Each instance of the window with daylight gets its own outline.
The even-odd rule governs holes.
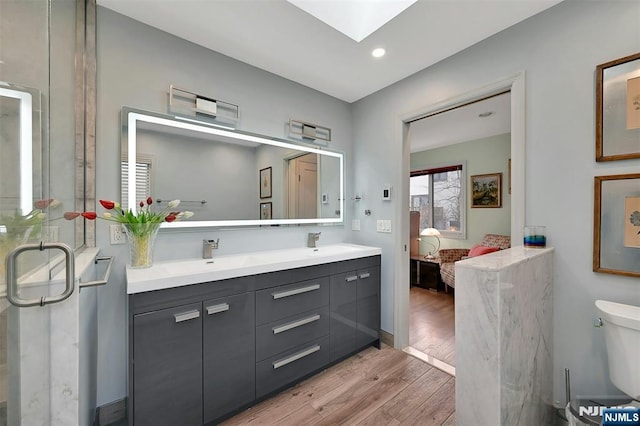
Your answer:
[[[432,227],[438,229],[444,238],[451,238],[464,239],[466,234],[465,213],[465,181],[463,164],[452,164],[445,166],[413,171],[410,175],[410,210],[420,212],[420,230]]]
[[[138,156],[136,160],[136,198],[139,200],[146,200],[147,197],[151,196],[151,176],[152,162],[151,158],[142,157]],[[126,201],[128,197],[128,189],[127,180],[128,172],[128,160],[123,159],[121,163],[121,198],[122,204],[126,206]]]

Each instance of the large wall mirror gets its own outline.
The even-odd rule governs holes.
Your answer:
[[[201,227],[230,227],[246,225],[334,224],[343,222],[344,157],[342,153],[294,144],[288,141],[243,132],[185,118],[124,107],[122,113],[123,132],[122,155],[122,205],[134,210],[140,201],[151,195],[160,205],[176,198],[181,200],[180,210],[194,211],[194,216],[187,220],[162,224],[166,228]]]

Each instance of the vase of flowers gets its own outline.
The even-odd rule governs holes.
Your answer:
[[[172,211],[180,204],[180,200],[169,201],[166,208],[158,212],[152,211],[153,198],[149,197],[144,201],[140,201],[139,206],[136,212],[123,210],[117,202],[106,200],[100,200],[100,204],[107,210],[100,217],[94,212],[67,212],[64,217],[70,220],[80,216],[90,220],[99,218],[122,224],[127,236],[130,252],[130,268],[147,268],[153,265],[153,251],[156,237],[162,222],[173,222],[177,220],[190,218],[194,214],[189,211]]]

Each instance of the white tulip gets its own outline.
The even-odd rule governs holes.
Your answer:
[[[108,212],[104,212],[103,214],[103,218],[108,219],[112,218],[112,214]]]
[[[173,200],[168,203],[168,207],[172,209],[177,207],[180,203],[180,200]]]

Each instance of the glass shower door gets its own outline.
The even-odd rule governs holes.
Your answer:
[[[73,425],[78,423],[77,405],[69,404],[77,390],[77,366],[64,358],[77,342],[68,336],[78,323],[77,310],[73,308],[78,292],[68,290],[65,271],[73,271],[73,264],[64,259],[77,246],[75,223],[64,220],[63,212],[76,210],[75,165],[75,108],[76,0],[0,0],[0,425]],[[58,242],[70,247],[67,251],[54,247]]]

